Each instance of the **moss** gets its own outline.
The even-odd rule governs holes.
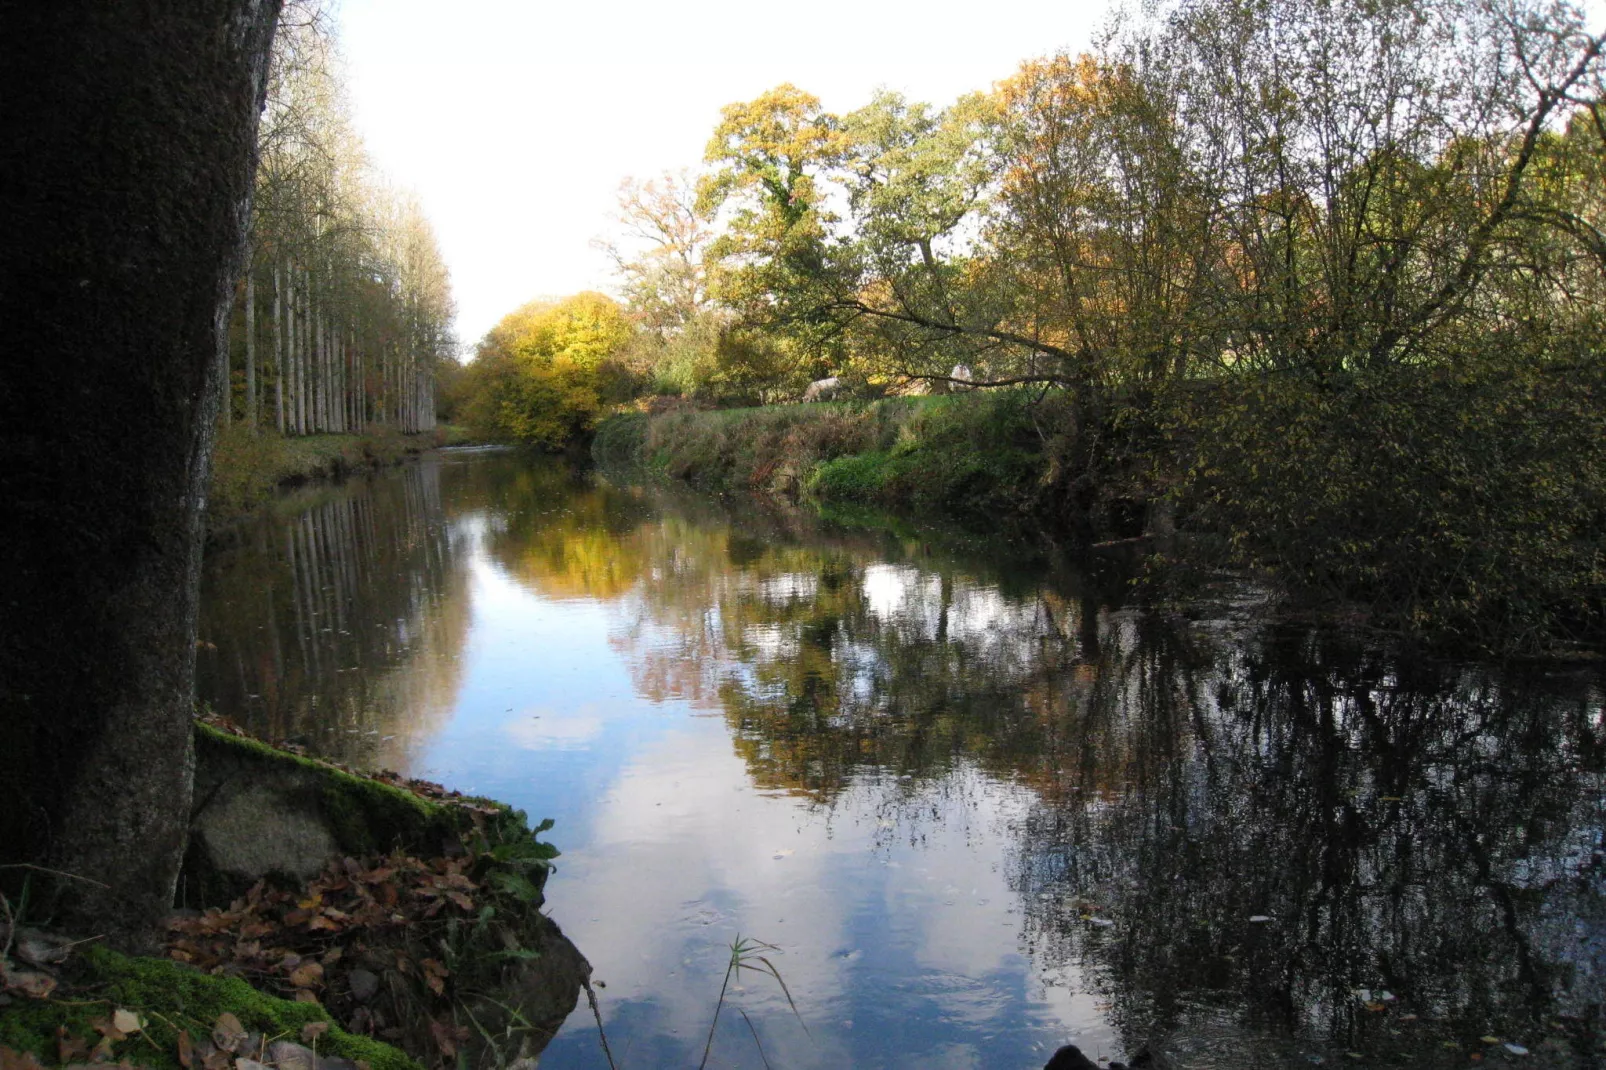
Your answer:
[[[253,739],[233,735],[199,721],[196,726],[198,759],[203,766],[257,765],[260,773],[264,767],[293,770],[316,780],[325,818],[342,853],[356,855],[382,853],[396,847],[425,851],[438,850],[443,840],[454,837],[469,825],[469,818],[460,808],[431,802],[399,787],[345,772],[326,763],[287,752]]]
[[[438,803],[386,782],[349,773],[323,762],[301,756],[198,722],[196,726],[197,769],[196,782],[197,813],[239,784],[270,784],[306,812],[315,813],[329,832],[339,853],[356,857],[379,855],[397,849],[426,857],[456,849],[462,835],[479,826],[491,843],[510,842],[529,836],[525,814],[488,799],[462,799]],[[246,886],[217,872],[194,837],[181,883],[182,901],[191,905],[221,905],[243,892]]]
[[[92,946],[77,956],[67,977],[74,990],[72,998],[16,1003],[0,1014],[0,1045],[34,1053],[48,1064],[57,1061],[57,1028],[65,1027],[68,1034],[90,1042],[97,1038],[91,1023],[122,1007],[143,1014],[147,1024],[143,1033],[120,1043],[116,1053],[152,1070],[181,1070],[177,1058],[177,1031],[183,1029],[196,1041],[206,1038],[219,1014],[232,1012],[248,1030],[262,1033],[266,1038],[299,1040],[302,1027],[313,1022],[331,1022],[329,1030],[317,1041],[318,1052],[366,1062],[372,1070],[419,1070],[419,1064],[388,1044],[341,1030],[320,1004],[293,1002],[262,993],[238,978],[209,975],[165,959],[128,957],[104,947]]]

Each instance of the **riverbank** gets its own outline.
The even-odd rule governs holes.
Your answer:
[[[322,479],[338,478],[355,471],[389,466],[417,456],[430,449],[467,444],[474,441],[465,428],[445,424],[426,434],[408,435],[388,426],[372,425],[364,434],[325,434],[288,438],[268,429],[251,430],[239,422],[220,429],[214,449],[207,509],[207,530],[212,536],[266,505],[278,488]]]
[[[362,774],[257,742],[220,723],[196,725],[196,805],[175,915],[169,920],[161,959],[125,955],[86,940],[2,924],[0,1046],[8,1067],[121,1059],[158,1070],[253,1070],[259,1062],[305,1070],[415,1070],[459,1064],[459,1052],[502,1064],[536,1055],[574,1006],[590,966],[541,910],[545,878],[557,851],[530,829],[522,811],[390,774]],[[24,917],[26,902],[4,912]]]
[[[1051,457],[1042,444],[1042,402],[1028,391],[1001,391],[964,396],[899,398],[709,411],[676,411],[653,416],[631,413],[611,418],[598,427],[592,455],[605,466],[634,466],[714,492],[754,490],[795,502],[871,507],[900,513],[936,515],[964,521],[1053,523],[1065,514],[1055,490]]]
[[[1479,369],[1381,368],[1316,376],[1252,377],[1184,382],[1165,391],[1101,388],[1078,400],[1063,390],[1005,389],[948,396],[613,417],[599,427],[592,451],[603,465],[627,464],[714,491],[752,490],[827,506],[859,505],[995,528],[1020,523],[1047,535],[1090,544],[1155,536],[1170,544],[1159,577],[1221,568],[1248,571],[1272,583],[1301,614],[1337,613],[1350,621],[1479,654],[1548,654],[1598,648],[1606,636],[1606,404],[1606,373],[1593,364],[1552,363]]]

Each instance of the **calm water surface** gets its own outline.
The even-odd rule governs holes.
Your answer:
[[[551,913],[594,964],[613,1051],[623,1067],[697,1066],[732,939],[770,941],[807,1032],[773,984],[749,976],[734,993],[775,1067],[1035,1067],[1067,1040],[1107,1059],[1161,1036],[1231,1057],[1215,1064],[1467,1065],[1467,1051],[1517,1059],[1478,1038],[1498,1035],[1560,1065],[1591,1065],[1606,978],[1606,722],[1597,672],[1511,672],[1399,659],[1357,643],[1257,626],[1255,596],[1239,591],[1166,615],[1125,605],[1120,570],[974,539],[834,527],[806,515],[621,484],[507,456],[446,458],[301,496],[206,563],[201,655],[201,697],[259,734],[359,764],[387,766],[552,817],[563,856],[547,890]],[[544,1068],[605,1066],[583,1004],[541,1059]],[[741,1015],[724,1014],[710,1066],[764,1065]]]

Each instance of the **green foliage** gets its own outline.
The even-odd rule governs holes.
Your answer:
[[[823,502],[851,503],[934,512],[972,521],[1024,516],[1047,509],[1047,468],[1029,408],[1032,396],[1020,390],[937,399],[908,412],[890,449],[828,460],[815,467],[805,487],[811,496]]]
[[[636,463],[714,489],[752,488],[792,498],[943,513],[973,520],[1028,516],[1053,507],[1048,468],[1035,422],[1037,398],[1024,390],[945,397],[783,406],[649,417],[636,414],[611,419],[600,427],[593,453],[602,464]]]
[[[1535,360],[1525,353],[1466,363],[1461,369],[1383,368],[1328,379],[1291,375],[1228,381],[1188,399],[1175,430],[1185,449],[1189,477],[1179,491],[1188,528],[1222,534],[1235,562],[1269,570],[1299,593],[1369,602],[1379,622],[1439,636],[1452,635],[1486,649],[1533,650],[1558,637],[1599,635],[1606,587],[1606,375],[1592,350],[1580,346],[1572,360]]]

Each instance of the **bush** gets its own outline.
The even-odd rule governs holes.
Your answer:
[[[1302,375],[1236,380],[1190,400],[1175,431],[1187,470],[1181,498],[1190,527],[1222,534],[1236,563],[1266,569],[1298,595],[1365,601],[1378,620],[1413,631],[1455,637],[1486,649],[1521,650],[1539,648],[1548,638],[1598,633],[1606,581],[1606,411],[1600,404],[1606,373],[1588,358],[1567,364],[1508,360],[1448,369],[1390,368],[1320,380]]]

